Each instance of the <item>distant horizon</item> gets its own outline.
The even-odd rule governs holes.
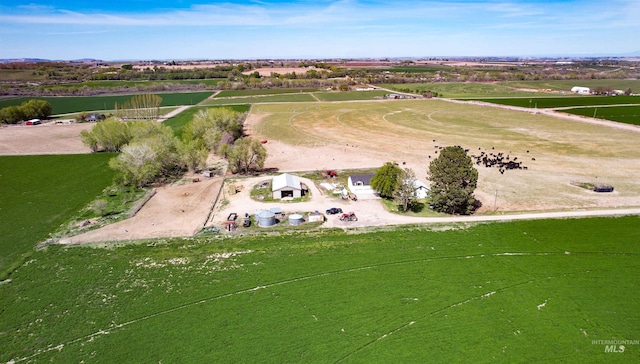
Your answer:
[[[142,59],[101,59],[86,57],[74,59],[54,59],[35,57],[0,58],[0,62],[15,61],[56,62],[105,62],[110,63],[133,62],[198,62],[247,61],[321,61],[336,60],[359,61],[380,61],[387,60],[394,61],[408,60],[415,61],[419,60],[423,61],[428,60],[438,61],[471,59],[486,60],[493,60],[498,61],[504,59],[509,61],[530,60],[555,60],[574,61],[600,59],[614,59],[640,61],[640,52],[630,52],[632,53],[621,55],[553,55],[531,56],[398,56],[376,57],[359,57],[355,58],[335,57],[317,57],[305,58],[301,57],[285,58],[183,58],[152,59],[154,58]]]
[[[555,57],[627,57],[640,56],[640,45],[636,38],[640,31],[640,0],[584,0],[578,1],[556,0],[433,0],[411,2],[368,0],[239,0],[218,1],[118,0],[99,2],[84,0],[15,0],[10,4],[0,5],[0,59],[38,58],[56,60],[70,60],[92,58],[108,62],[122,60],[182,60],[343,59],[490,57],[548,58]],[[443,54],[447,56],[402,56],[408,54]]]

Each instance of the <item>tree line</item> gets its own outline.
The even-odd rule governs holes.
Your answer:
[[[46,119],[51,115],[52,107],[48,101],[33,99],[24,102],[18,106],[10,106],[0,109],[0,123],[7,124],[16,124],[22,121],[32,119]]]
[[[82,142],[94,151],[119,152],[118,156],[110,160],[109,166],[118,172],[116,182],[125,185],[133,185],[143,187],[172,180],[182,175],[187,171],[196,172],[205,168],[208,155],[212,152],[227,158],[231,169],[235,173],[249,173],[263,168],[266,157],[266,150],[260,142],[243,136],[242,127],[246,115],[226,108],[213,108],[199,111],[185,127],[181,138],[178,138],[170,127],[152,120],[138,121],[121,121],[115,118],[110,118],[95,125],[91,131],[81,131]]]

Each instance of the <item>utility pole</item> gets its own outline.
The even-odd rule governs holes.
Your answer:
[[[496,188],[494,198],[494,211],[498,210],[497,209],[497,201],[498,191]]]

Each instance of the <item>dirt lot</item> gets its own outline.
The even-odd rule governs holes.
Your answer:
[[[0,128],[0,155],[50,154],[72,154],[91,153],[90,149],[83,144],[79,136],[82,130],[90,130],[94,125],[88,123],[76,124],[56,124],[52,122],[48,122],[40,125],[28,126],[6,126]]]
[[[78,244],[90,242],[134,240],[138,239],[168,237],[181,237],[193,235],[202,228],[221,188],[222,182],[222,177],[210,178],[200,178],[202,182],[160,187],[156,189],[156,193],[134,217],[94,230],[75,236],[62,239],[59,243],[66,244]]]

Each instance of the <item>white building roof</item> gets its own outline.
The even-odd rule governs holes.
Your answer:
[[[423,182],[416,179],[414,182],[414,188],[417,189],[424,188],[422,189],[430,190],[430,187]]]
[[[284,188],[290,188],[298,190],[301,190],[301,185],[299,177],[285,173],[280,175],[273,177],[272,182],[272,192],[280,190]]]

